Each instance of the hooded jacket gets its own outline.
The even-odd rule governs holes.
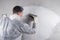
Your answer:
[[[6,27],[6,30],[4,32],[4,40],[21,40],[21,38],[22,34],[26,33],[27,34],[34,34],[35,32],[35,27],[33,28],[29,27],[29,25],[20,21],[21,19],[21,17],[16,14],[12,15],[8,18],[12,21],[9,21],[10,25],[9,23],[8,27]],[[31,25],[34,26],[35,26],[35,24]],[[8,21],[8,20],[7,19],[7,21]],[[10,24],[10,22],[11,22],[11,23]],[[12,24],[12,25],[11,26],[11,24]]]

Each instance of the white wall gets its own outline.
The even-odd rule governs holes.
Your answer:
[[[38,18],[37,23],[36,30],[36,34],[32,35],[29,35],[25,34],[23,38],[23,40],[45,40],[49,38],[52,33],[54,28],[57,24],[58,22],[59,24],[59,16],[57,14],[50,10],[46,8],[39,6],[27,6],[29,7],[24,7],[25,9],[24,13],[32,13],[38,15],[38,16],[37,20]]]
[[[46,40],[60,40],[60,23],[57,25],[56,24],[53,34],[50,36],[51,37]]]
[[[16,4],[17,6],[17,0],[0,0],[0,15],[3,14],[9,14],[7,15],[12,14],[12,9]]]

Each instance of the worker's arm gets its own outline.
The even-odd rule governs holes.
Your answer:
[[[16,27],[17,25],[17,30],[20,32],[30,34],[34,34],[35,32],[35,23],[33,23],[32,28],[27,24],[26,23],[22,23],[18,21],[15,21]]]
[[[33,23],[32,28],[27,24],[25,23],[20,22],[16,20],[14,21],[15,23],[13,24],[15,24],[18,31],[22,33],[30,34],[34,34],[35,32],[35,22]]]
[[[27,24],[22,24],[21,31],[22,29],[22,33],[33,34],[35,33],[35,23],[33,23],[32,28]]]

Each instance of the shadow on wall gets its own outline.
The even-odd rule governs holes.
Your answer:
[[[59,16],[52,11],[46,8],[38,6],[27,6],[29,7],[24,7],[24,14],[32,13],[38,15],[36,22],[37,22],[36,25],[37,23],[36,28],[36,34],[31,35],[27,34],[23,34],[23,36],[22,40],[44,40],[48,38],[49,38],[49,37],[52,33],[52,31],[57,24],[58,22],[59,24]]]

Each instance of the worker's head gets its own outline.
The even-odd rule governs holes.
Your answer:
[[[19,6],[15,6],[13,9],[13,14],[18,14],[16,15],[22,16],[23,14],[23,7]]]

